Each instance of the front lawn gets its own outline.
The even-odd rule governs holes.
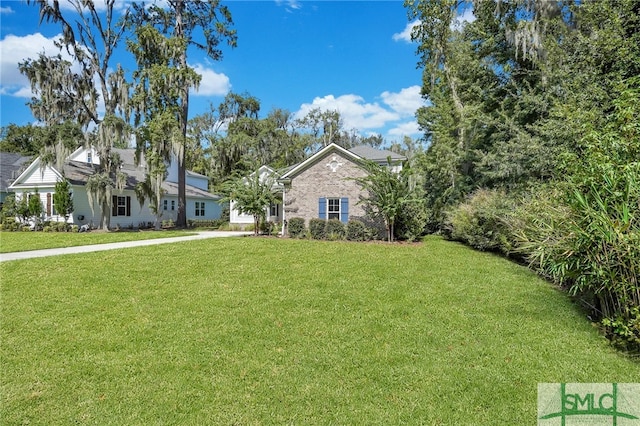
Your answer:
[[[0,232],[0,253],[5,253],[55,248],[119,242],[192,235],[192,232],[178,231],[149,231],[122,231],[112,232],[94,231],[85,233],[59,232]]]
[[[0,263],[1,283],[0,343],[2,423],[7,424],[298,424],[419,424],[536,424],[536,390],[539,382],[640,382],[640,364],[614,351],[564,295],[526,269],[491,255],[475,252],[460,245],[431,237],[421,246],[249,238],[203,240],[105,252]]]

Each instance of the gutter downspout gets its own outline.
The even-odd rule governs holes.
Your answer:
[[[282,200],[282,223],[281,236],[284,237],[286,233],[286,217],[285,200],[286,188],[284,184],[283,183]]]

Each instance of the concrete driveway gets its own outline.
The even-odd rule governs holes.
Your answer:
[[[85,253],[108,250],[163,244],[185,241],[211,238],[230,237],[238,237],[252,234],[252,232],[220,231],[203,231],[194,235],[175,237],[123,242],[101,244],[47,249],[21,252],[5,253],[0,254],[0,262],[41,257],[69,254]]]

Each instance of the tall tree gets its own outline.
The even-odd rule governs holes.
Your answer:
[[[186,227],[186,183],[185,150],[187,142],[187,131],[189,104],[189,90],[197,86],[197,82],[192,77],[187,62],[187,48],[191,46],[204,50],[211,59],[219,61],[222,57],[222,51],[219,47],[220,41],[225,40],[233,48],[237,42],[236,31],[230,28],[233,23],[229,9],[225,6],[221,5],[219,0],[167,0],[168,9],[163,9],[155,4],[147,8],[144,4],[134,4],[135,14],[132,21],[138,25],[150,24],[158,29],[170,38],[175,38],[180,41],[182,49],[175,64],[177,78],[174,82],[180,93],[179,98],[180,111],[178,120],[182,141],[176,147],[175,152],[178,164],[178,213],[176,225],[180,227]]]
[[[51,126],[71,119],[86,129],[91,123],[97,127],[88,142],[97,150],[100,161],[100,167],[87,186],[100,206],[101,210],[100,228],[108,229],[110,225],[111,203],[111,191],[120,186],[117,174],[118,157],[111,154],[112,147],[127,145],[126,124],[127,118],[118,113],[127,108],[128,88],[123,70],[119,65],[114,67],[111,63],[112,56],[122,38],[125,28],[122,22],[117,23],[114,16],[116,0],[105,0],[105,9],[97,8],[93,1],[69,0],[74,12],[63,12],[58,1],[38,0],[27,0],[31,4],[36,4],[40,9],[40,21],[52,22],[61,25],[62,36],[56,43],[60,49],[64,49],[72,58],[74,66],[59,55],[54,57],[40,55],[38,59],[29,59],[20,64],[20,69],[29,79],[35,96],[30,103],[31,110],[36,118]],[[125,9],[125,17],[129,12]]]
[[[146,167],[146,179],[137,186],[136,191],[141,205],[148,198],[150,202],[150,208],[156,215],[155,228],[160,229],[161,211],[160,205],[163,195],[162,185],[166,177],[172,154],[181,150],[183,141],[180,129],[180,116],[181,112],[179,100],[182,92],[176,82],[187,79],[197,84],[200,78],[192,68],[178,69],[176,65],[184,49],[183,39],[166,37],[153,26],[146,24],[134,28],[136,40],[129,40],[126,45],[136,58],[138,68],[133,74],[134,82],[130,105],[134,114],[134,123],[136,127],[136,161],[139,165],[143,160]]]

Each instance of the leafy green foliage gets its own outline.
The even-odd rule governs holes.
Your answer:
[[[326,220],[317,218],[313,218],[309,220],[309,231],[311,238],[315,239],[320,240],[326,239],[327,236],[326,231]]]
[[[512,249],[511,245],[513,239],[510,234],[510,230],[505,222],[514,208],[514,202],[502,191],[480,189],[473,193],[466,202],[460,204],[454,208],[450,214],[448,222],[448,236],[452,239],[463,242],[479,250],[486,251],[498,251],[508,255]]]
[[[345,225],[338,219],[330,219],[326,221],[325,230],[325,235],[328,240],[341,240],[345,238],[346,234],[346,229]]]
[[[371,238],[369,238],[369,232],[366,225],[362,221],[353,219],[348,221],[346,228],[346,239],[350,241],[366,241]]]
[[[228,202],[234,201],[236,210],[241,213],[254,215],[254,234],[258,235],[260,221],[264,221],[266,214],[266,209],[272,204],[281,202],[274,194],[273,189],[275,182],[273,176],[260,174],[259,170],[256,170],[250,177],[239,177],[228,182],[225,189],[227,194],[222,200]]]
[[[65,218],[66,223],[70,215],[74,210],[73,200],[72,197],[71,186],[67,180],[64,179],[56,183],[55,187],[55,191],[53,195],[54,203],[57,213]]]
[[[305,219],[298,217],[294,217],[287,220],[287,231],[289,236],[296,238],[303,236],[306,229],[305,224]]]
[[[366,176],[354,180],[368,193],[359,203],[365,203],[367,208],[373,213],[374,217],[378,217],[383,220],[386,228],[388,241],[392,242],[394,238],[394,227],[403,210],[407,205],[420,202],[416,188],[412,187],[410,179],[411,171],[410,167],[405,167],[398,173],[393,170],[390,163],[388,167],[382,167],[376,163],[372,162],[365,162],[364,166],[367,172]]]

